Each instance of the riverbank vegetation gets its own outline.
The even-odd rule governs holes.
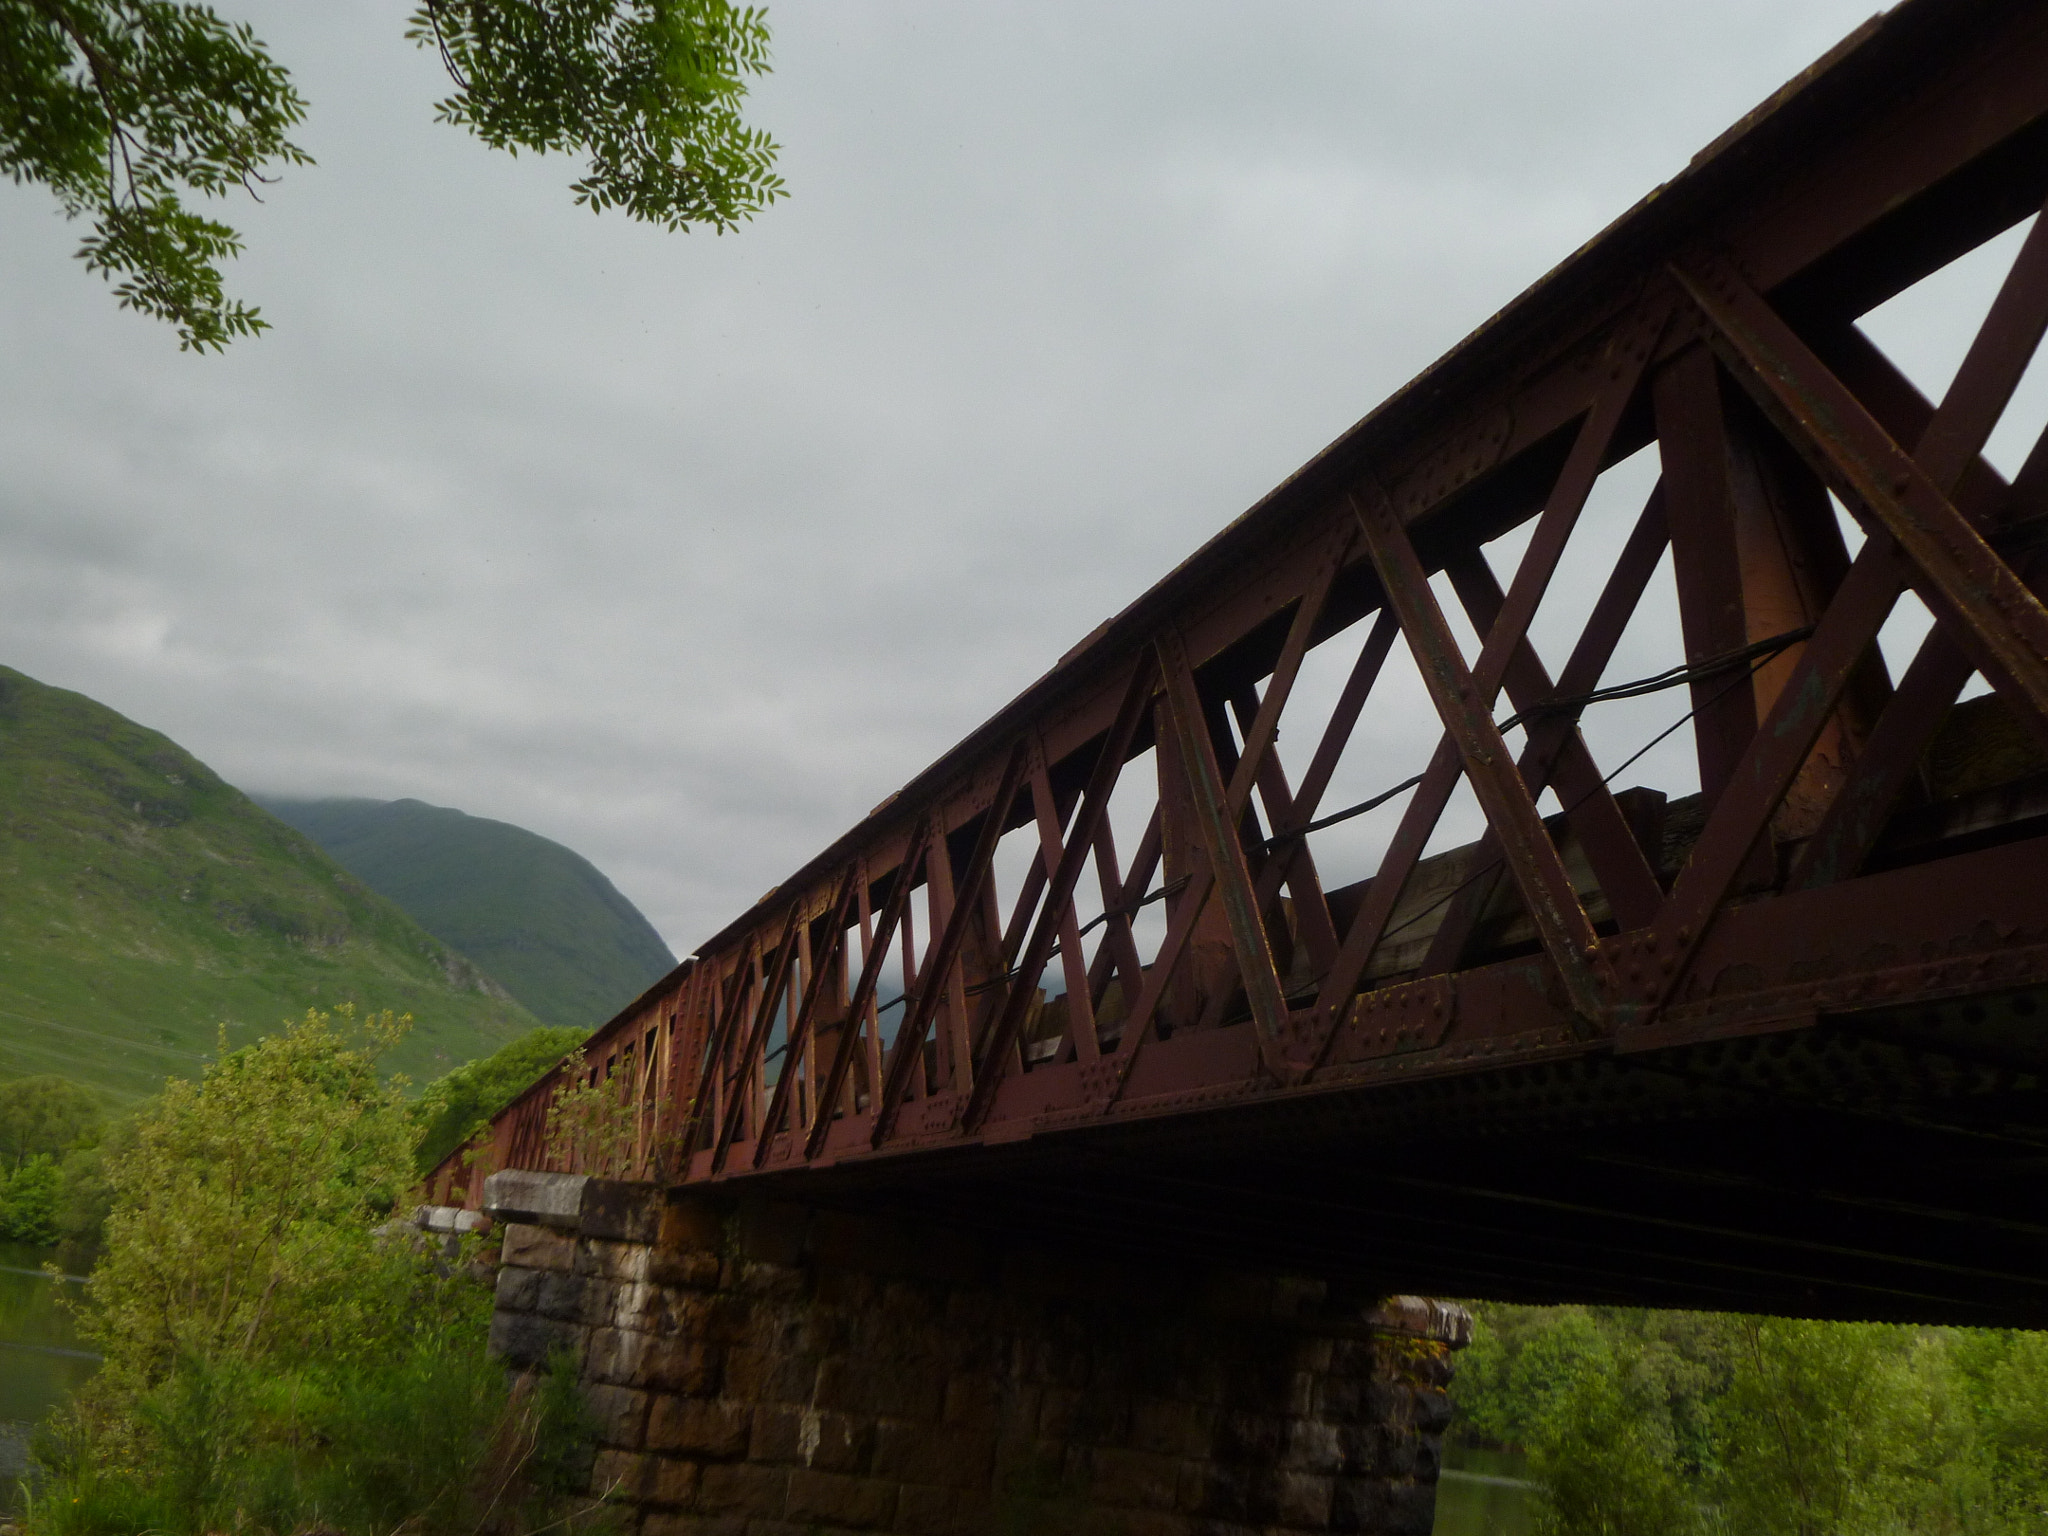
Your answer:
[[[98,1258],[76,1318],[80,1341],[105,1357],[100,1371],[40,1434],[26,1536],[284,1536],[315,1530],[353,1536],[501,1536],[603,1524],[610,1511],[584,1493],[593,1445],[582,1400],[567,1368],[514,1382],[487,1352],[491,1298],[481,1253],[429,1243],[403,1216],[427,1143],[452,1145],[573,1039],[540,1031],[412,1097],[384,1068],[403,1021],[317,1012],[221,1059],[109,1125],[90,1094],[55,1079],[0,1083],[0,1219],[64,1233]],[[1807,1321],[1601,1307],[1542,1308],[1476,1303],[1477,1335],[1459,1364],[1454,1442],[1527,1453],[1542,1536],[2010,1536],[2048,1531],[2048,1334]],[[568,1097],[552,1130],[601,1163],[609,1094]]]
[[[0,1241],[56,1248],[55,1261],[66,1271],[89,1271],[101,1253],[111,1200],[106,1163],[125,1150],[139,1120],[132,1111],[107,1118],[101,1097],[88,1086],[53,1073],[0,1081]],[[529,1030],[491,1053],[463,1064],[427,1084],[405,1107],[414,1170],[422,1176],[588,1035],[585,1030],[542,1026]],[[153,1097],[139,1106],[144,1120],[160,1111],[160,1102]]]
[[[98,1213],[72,1210],[83,1184],[98,1162],[98,1151],[106,1125],[98,1097],[84,1086],[56,1075],[44,1074],[0,1082],[0,1241],[40,1246],[56,1245],[73,1224],[97,1225]]]
[[[419,1128],[412,1110],[378,1065],[402,1027],[387,1014],[358,1021],[318,1013],[219,1060],[198,1083],[175,1081],[131,1119],[126,1137],[103,1160],[107,1199],[103,1252],[78,1313],[79,1334],[105,1357],[98,1375],[42,1433],[34,1451],[41,1468],[25,1515],[29,1536],[198,1536],[204,1532],[286,1533],[316,1529],[366,1536],[588,1525],[604,1513],[579,1494],[591,1444],[572,1376],[562,1371],[514,1383],[486,1352],[491,1293],[474,1272],[475,1255],[430,1245],[401,1217]]]
[[[1538,1494],[1537,1529],[1544,1536],[2033,1536],[2048,1530],[2048,1333],[1839,1323],[1601,1307],[1536,1308],[1479,1303],[1475,1341],[1459,1360],[1453,1437],[1467,1446],[1526,1449]]]
[[[589,1031],[577,1028],[545,1026],[531,1030],[490,1054],[457,1067],[428,1085],[412,1108],[419,1134],[413,1162],[423,1177],[509,1103],[581,1043]]]

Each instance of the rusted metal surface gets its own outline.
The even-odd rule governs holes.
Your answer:
[[[1242,1242],[1283,1261],[1368,1269],[1398,1288],[1775,1307],[1847,1315],[2048,1322],[2048,1225],[2030,1206],[2048,1126],[2048,614],[2036,592],[2048,446],[2009,484],[1981,455],[2048,327],[2048,234],[2036,226],[1940,403],[1928,402],[1854,323],[1873,307],[2033,214],[2048,195],[2048,7],[1990,0],[1910,0],[1860,32],[1245,515],[593,1037],[581,1070],[632,1107],[635,1135],[607,1171],[697,1185],[751,1179],[807,1199],[913,1207],[1081,1242],[1166,1248]],[[1436,707],[1414,746],[1421,773],[1356,806],[1327,807],[1333,776],[1402,668]],[[1645,786],[1582,729],[1607,700],[1665,688],[1697,769],[1690,782]],[[1662,477],[1601,579],[1556,580],[1601,478],[1652,443]],[[497,1166],[544,1166],[558,1070],[503,1113],[474,1155]],[[1675,604],[1683,648],[1669,672],[1624,689],[1609,674],[1624,631],[1648,602]],[[1876,637],[1909,590],[1935,618],[1916,660],[1892,678]],[[1443,815],[1463,783],[1485,816],[1478,841],[1442,849]],[[1940,777],[1965,727],[2002,744],[1975,776]],[[1375,868],[1335,831],[1387,802]],[[1531,638],[1538,610],[1578,636],[1554,673]],[[459,1157],[436,1174],[442,1195],[472,1180]],[[1829,493],[1862,525],[1852,554]],[[1992,697],[1955,705],[1974,673]]]

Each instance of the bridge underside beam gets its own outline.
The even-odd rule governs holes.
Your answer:
[[[1577,1054],[1298,1097],[1288,1102],[1185,1112],[1147,1122],[932,1160],[914,1187],[860,1167],[763,1181],[829,1202],[1098,1250],[1195,1259],[1218,1253],[1433,1292],[1536,1301],[1600,1300],[1839,1317],[2048,1327],[2048,1228],[2034,1195],[2048,1159],[2037,1047],[2011,1047],[2048,1005],[2048,993],[2027,989],[1943,1007],[1882,1011],[1626,1057]]]

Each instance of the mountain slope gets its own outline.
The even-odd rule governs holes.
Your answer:
[[[415,1028],[390,1059],[420,1082],[497,1048],[537,1022],[472,964],[168,739],[88,699],[0,666],[0,1076],[60,1072],[123,1102],[153,1092],[167,1075],[193,1075],[216,1048],[220,1023],[237,1046],[311,1006],[356,1005],[413,1013]]]
[[[296,801],[263,797],[266,808],[310,837],[372,889],[396,902],[430,932],[475,961],[542,1020],[553,1025],[589,1028],[604,1022],[674,966],[675,958],[645,918],[594,866],[568,848],[519,827],[408,799],[389,802],[355,799]]]

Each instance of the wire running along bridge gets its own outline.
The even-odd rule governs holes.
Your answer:
[[[1928,399],[1856,323],[1872,309],[2037,213],[2048,194],[2048,6],[2004,0],[1912,0],[1872,21],[1075,648],[1029,689],[728,926],[589,1041],[586,1074],[637,1116],[630,1146],[584,1171],[904,1213],[1109,1251],[1225,1256],[1382,1278],[1389,1290],[2048,1325],[2048,1097],[2048,614],[2036,592],[2048,519],[2048,438],[2009,480],[1982,455],[2048,325],[2048,222],[2031,227],[1941,398]],[[1360,806],[1330,803],[1339,765],[1406,674],[1436,707],[1420,773]],[[1671,702],[1697,774],[1666,796],[1581,728],[1611,700],[1655,692]],[[547,1131],[562,1068],[511,1104],[480,1141],[490,1168],[561,1168],[577,1158]],[[1585,511],[1603,477],[1652,446],[1656,483],[1618,544],[1588,553]],[[1617,647],[1645,605],[1676,615],[1683,651],[1663,674],[1616,686]],[[1339,827],[1375,808],[1388,829],[1368,879],[1331,883]],[[1932,623],[1887,665],[1879,630],[1916,601]],[[1442,847],[1461,784],[1484,816],[1477,840]],[[479,1183],[458,1154],[434,1176],[441,1199]],[[1343,677],[1335,690],[1297,687],[1309,666]],[[1540,655],[1537,617],[1570,648]],[[1567,550],[1600,578],[1563,581]]]

